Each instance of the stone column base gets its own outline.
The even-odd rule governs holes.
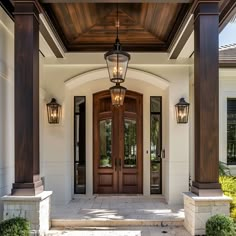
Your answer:
[[[226,196],[212,197],[200,197],[190,192],[182,194],[184,195],[184,208],[185,216],[184,225],[188,232],[192,235],[205,235],[205,226],[208,219],[212,216],[218,214],[222,214],[228,216],[229,216],[230,212],[229,211],[231,198]]]
[[[50,226],[50,206],[52,191],[46,191],[34,196],[14,196],[10,195],[4,196],[0,199],[3,201],[4,208],[3,217],[4,220],[16,217],[21,217],[29,220],[31,229],[31,235],[43,235],[49,230]]]

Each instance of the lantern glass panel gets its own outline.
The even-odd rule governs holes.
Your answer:
[[[61,105],[58,104],[55,99],[51,99],[53,100],[49,103],[48,102],[47,106],[48,122],[51,124],[55,124],[59,123],[61,114]]]
[[[123,105],[126,91],[126,88],[123,87],[119,85],[117,85],[115,86],[110,88],[111,97],[112,103],[112,105],[116,106],[120,106]]]
[[[177,123],[186,123],[188,122],[189,106],[190,105],[177,105],[176,107],[176,111]]]
[[[117,83],[121,83],[124,82],[128,65],[129,59],[129,58],[127,55],[123,54],[118,51],[114,51],[114,53],[106,56],[106,60],[108,69],[109,75],[111,82]]]

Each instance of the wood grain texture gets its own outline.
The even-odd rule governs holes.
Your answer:
[[[74,3],[81,3],[85,2],[94,3],[118,3],[116,2],[123,3],[130,3],[132,1],[134,3],[141,3],[145,1],[143,0],[118,0],[120,1],[114,0],[41,0],[42,3],[65,3],[69,2]],[[195,0],[148,0],[148,2],[161,3],[190,3],[194,1]]]
[[[115,26],[116,22],[116,4],[108,3],[52,3],[43,5],[47,13],[51,19],[62,39],[68,51],[105,51],[110,50],[115,40],[116,34],[116,30]],[[119,6],[119,20],[120,24],[119,37],[124,49],[131,51],[165,51],[169,45],[182,20],[183,16],[186,12],[190,4],[172,3],[121,3]]]
[[[218,101],[219,93],[218,50],[218,25],[219,21],[218,8],[218,3],[209,3],[200,3],[196,9],[194,14],[195,18],[194,31],[195,50],[194,63],[194,76],[195,80],[194,84],[195,102],[194,106],[195,108],[195,180],[193,186],[199,189],[216,189],[221,187],[218,183],[219,172],[218,174],[219,162],[219,99]]]
[[[21,2],[17,1],[15,4],[15,186],[13,183],[13,189],[12,193],[19,195],[22,188],[23,192],[23,195],[34,195],[42,190],[42,184],[39,175],[39,27],[38,16],[39,14],[34,2]]]

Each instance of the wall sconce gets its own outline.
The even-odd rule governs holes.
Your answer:
[[[51,124],[58,124],[60,120],[61,114],[61,105],[57,103],[56,99],[54,98],[52,98],[50,103],[47,104],[47,108],[48,122]]]
[[[188,123],[189,110],[189,106],[190,104],[186,102],[184,98],[180,98],[179,102],[175,105],[176,115],[177,124],[178,123]]]

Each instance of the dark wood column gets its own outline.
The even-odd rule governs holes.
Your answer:
[[[203,1],[199,0],[194,11],[194,75],[195,111],[195,180],[193,183],[192,192],[193,192],[200,196],[211,196],[222,195],[221,187],[218,181],[219,173],[218,174],[219,164],[219,85],[218,58],[218,43],[219,31],[218,27],[219,23],[218,5],[218,1],[211,1],[207,0]]]
[[[35,195],[43,191],[43,188],[39,173],[39,11],[37,5],[37,1],[29,0],[15,0],[15,51],[15,183],[13,184],[12,195]]]

